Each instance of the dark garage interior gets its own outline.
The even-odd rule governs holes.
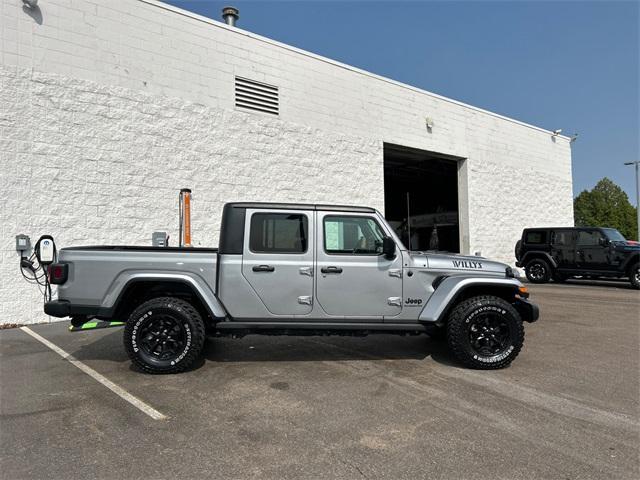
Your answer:
[[[459,239],[458,190],[458,168],[457,161],[445,156],[422,150],[384,143],[384,154],[385,216],[407,247],[413,250],[438,250],[458,253],[460,250]]]

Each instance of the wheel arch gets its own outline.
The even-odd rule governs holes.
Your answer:
[[[523,255],[521,260],[519,260],[523,267],[526,267],[526,264],[532,260],[537,259],[542,259],[548,262],[553,269],[557,268],[557,264],[553,258],[548,252],[540,251],[529,251]]]
[[[104,309],[109,312],[109,317],[124,319],[141,303],[152,298],[166,296],[172,296],[189,300],[204,318],[220,319],[226,317],[226,311],[213,292],[188,275],[170,274],[136,273],[138,274],[130,274],[121,283],[123,288],[111,292],[112,304]]]
[[[449,277],[440,283],[420,313],[419,321],[440,325],[444,324],[449,313],[453,307],[468,298],[479,295],[492,295],[506,300],[511,303],[523,285],[519,280],[506,278],[481,278],[459,277]]]

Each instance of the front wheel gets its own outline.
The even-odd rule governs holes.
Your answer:
[[[463,301],[454,308],[449,317],[447,327],[447,340],[450,350],[459,361],[466,366],[478,369],[498,369],[507,366],[517,357],[524,343],[524,329],[522,320],[516,309],[506,301],[498,297],[492,296],[477,296]]]
[[[629,274],[630,282],[633,288],[638,289],[640,289],[640,262],[635,263],[631,268]]]
[[[205,327],[201,316],[193,306],[186,301],[171,297],[159,297],[145,302],[133,311],[126,323],[124,331],[124,345],[128,355],[134,364],[143,371],[147,373],[176,373],[186,370],[201,356],[205,339]]]

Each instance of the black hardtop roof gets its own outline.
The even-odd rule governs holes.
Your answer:
[[[584,226],[573,226],[571,227],[530,227],[524,228],[524,231],[541,230],[568,230],[589,229],[616,229],[613,227],[606,227]]]
[[[338,205],[312,204],[285,203],[265,202],[231,202],[224,205],[231,208],[270,209],[308,210],[338,211],[347,212],[375,213],[375,208],[360,206]]]

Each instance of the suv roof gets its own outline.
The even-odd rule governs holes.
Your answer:
[[[610,229],[614,227],[601,227],[585,226],[581,226],[579,227],[532,227],[524,228],[523,231],[538,230],[568,230],[589,229]]]
[[[338,211],[351,212],[375,213],[375,208],[360,206],[336,205],[312,204],[284,203],[264,202],[232,202],[225,204],[233,208],[270,209],[312,210]]]

